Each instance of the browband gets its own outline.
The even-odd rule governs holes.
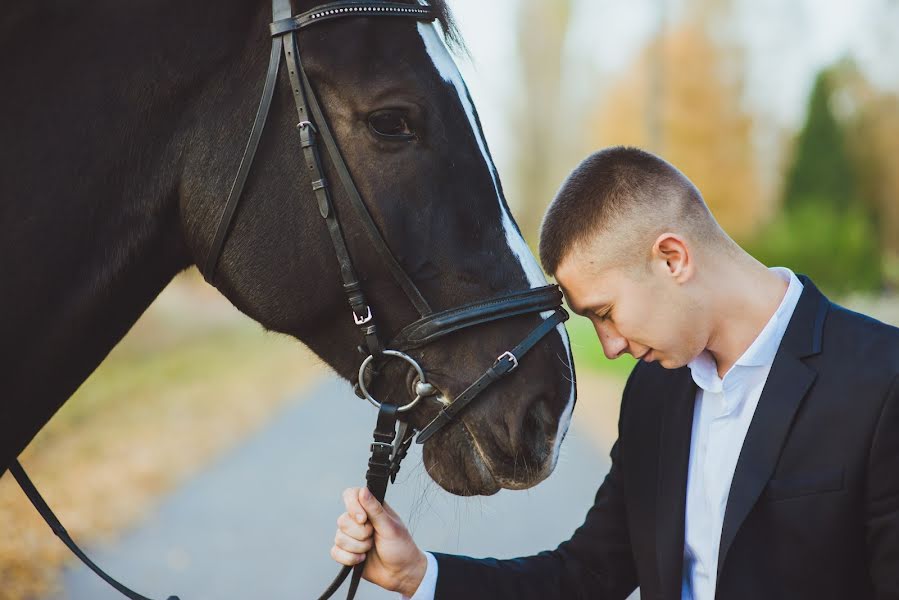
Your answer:
[[[271,36],[277,36],[292,31],[297,31],[316,23],[349,16],[372,17],[411,17],[419,20],[434,21],[437,17],[432,8],[426,5],[413,5],[394,2],[370,2],[355,0],[344,0],[323,5],[299,15],[273,22],[270,26]]]
[[[387,347],[405,351],[420,347],[448,334],[473,326],[518,315],[557,309],[562,303],[562,294],[557,285],[549,285],[480,301],[428,315],[403,328]]]

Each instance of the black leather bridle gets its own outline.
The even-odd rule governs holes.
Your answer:
[[[392,356],[406,360],[415,368],[418,364],[405,353],[461,329],[508,317],[551,310],[555,312],[527,337],[522,345],[501,355],[487,373],[439,413],[422,431],[417,441],[423,443],[450,421],[488,385],[514,369],[522,355],[557,325],[567,318],[558,286],[550,285],[480,301],[435,314],[419,289],[399,264],[379,231],[352,178],[305,71],[299,52],[296,33],[318,23],[348,17],[402,17],[431,22],[437,17],[430,6],[376,1],[344,0],[323,5],[297,16],[291,16],[290,0],[273,0],[272,47],[266,82],[249,141],[203,268],[205,279],[212,281],[269,112],[283,51],[297,112],[300,142],[320,214],[325,219],[339,266],[342,283],[355,323],[360,327],[368,356],[376,360]],[[372,310],[365,297],[346,244],[323,170],[318,141],[324,146],[356,216],[391,275],[419,314],[420,319],[407,326],[386,345],[382,342]],[[364,366],[359,377],[361,395],[374,402],[366,390]],[[433,386],[429,387],[418,367],[420,390],[433,393]]]
[[[436,395],[437,389],[427,381],[425,370],[407,352],[469,327],[524,314],[553,311],[515,347],[500,354],[491,366],[453,401],[445,403],[438,415],[421,430],[416,441],[422,444],[449,423],[487,387],[516,369],[522,357],[541,339],[569,317],[561,305],[563,295],[556,284],[524,290],[435,313],[389,249],[355,185],[308,78],[299,53],[297,33],[315,24],[347,17],[384,17],[434,21],[437,17],[430,5],[380,1],[343,0],[322,5],[299,15],[292,16],[291,0],[273,0],[272,45],[266,80],[249,139],[201,272],[211,284],[269,114],[283,53],[296,106],[300,142],[319,212],[326,223],[339,265],[342,284],[356,325],[360,328],[367,356],[360,364],[356,392],[379,408],[366,478],[367,486],[375,497],[383,503],[388,483],[394,480],[416,432],[404,421],[398,423],[400,413],[411,409],[424,397]],[[385,344],[380,336],[373,311],[367,301],[347,247],[322,167],[319,139],[323,144],[354,211],[383,263],[421,317]],[[368,391],[371,365],[392,358],[404,360],[416,371],[415,398],[403,406],[375,400]],[[149,600],[117,582],[96,566],[73,542],[16,460],[9,469],[49,526],[86,565],[131,600]],[[319,600],[326,600],[339,588],[352,569],[345,566]],[[347,598],[353,599],[365,564],[356,565]]]

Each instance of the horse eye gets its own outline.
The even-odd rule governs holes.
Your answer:
[[[415,139],[415,134],[410,125],[404,112],[396,109],[385,109],[373,113],[369,115],[368,120],[369,126],[372,131],[379,136],[394,141],[406,141]]]

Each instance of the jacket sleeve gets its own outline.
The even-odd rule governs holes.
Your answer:
[[[573,600],[578,599],[605,600],[625,600],[637,586],[636,570],[631,549],[623,490],[622,464],[619,447],[626,442],[621,436],[628,395],[638,366],[632,372],[622,398],[621,415],[619,419],[619,439],[611,450],[611,469],[599,489],[583,523],[570,538],[555,549],[532,556],[501,560],[493,558],[477,559],[462,556],[434,553],[439,566],[435,600],[478,600],[482,599],[501,600]]]
[[[871,576],[877,600],[899,600],[899,373],[893,377],[874,435],[869,459],[867,489],[867,543]]]

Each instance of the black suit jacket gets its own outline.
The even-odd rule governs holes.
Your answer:
[[[727,504],[721,537],[716,598],[723,600],[818,600],[899,599],[899,330],[829,302],[807,278],[802,278],[804,289],[775,358],[739,456]],[[437,599],[625,599],[639,584],[642,600],[677,600],[681,597],[687,472],[696,389],[688,368],[669,370],[643,362],[634,369],[623,394],[618,439],[611,452],[612,465],[582,526],[555,550],[513,560],[479,559],[438,554]]]

